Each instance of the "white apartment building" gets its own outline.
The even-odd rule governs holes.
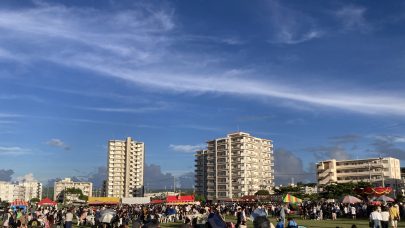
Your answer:
[[[24,187],[24,199],[27,201],[32,200],[30,199],[36,198],[41,199],[43,190],[42,187],[42,183],[35,181],[27,181],[29,182],[23,181],[25,182],[20,182],[19,185]]]
[[[125,140],[110,140],[108,144],[108,170],[106,192],[107,197],[121,197],[143,196],[144,190],[144,158],[145,148],[144,143],[135,141],[130,136]]]
[[[75,182],[70,179],[72,178],[65,178],[65,179],[58,181],[57,180],[54,184],[54,200],[57,200],[59,195],[62,191],[66,189],[73,188],[80,189],[85,196],[92,197],[92,183],[90,182]]]
[[[207,150],[204,152],[198,151],[196,159],[196,175],[207,175],[203,177],[196,176],[196,192],[205,193],[207,200],[217,200],[241,197],[245,195],[252,195],[262,189],[271,191],[274,184],[274,168],[273,145],[271,140],[254,137],[247,133],[241,132],[227,134],[227,137],[213,140],[207,142]]]
[[[385,158],[372,158],[368,159],[346,160],[337,161],[335,159],[318,162],[316,165],[317,171],[317,180],[319,185],[326,185],[332,183],[336,183],[359,182],[361,181],[366,182],[380,182],[380,184],[383,180],[394,179],[401,179],[400,166],[400,160],[390,157]]]
[[[1,181],[0,182],[0,197],[1,201],[5,201],[10,202],[14,200],[14,194],[15,184],[9,182]]]
[[[38,182],[33,181],[29,182],[25,182],[15,183],[0,181],[0,200],[10,202],[17,199],[22,200],[29,201],[34,198],[38,198],[41,199],[42,195],[42,184]]]

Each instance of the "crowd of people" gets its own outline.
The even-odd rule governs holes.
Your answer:
[[[290,204],[274,203],[261,204],[257,203],[230,203],[191,205],[171,205],[159,204],[137,205],[95,206],[73,206],[61,208],[53,207],[30,207],[22,209],[7,210],[2,217],[3,227],[8,228],[26,228],[30,227],[61,228],[71,228],[74,221],[76,226],[85,225],[100,228],[130,227],[134,228],[151,227],[159,227],[159,224],[177,222],[183,228],[200,227],[230,227],[245,228],[249,220],[253,221],[254,227],[296,228],[300,225],[294,220],[292,214],[303,219],[323,220],[327,219],[334,220],[344,217],[355,219],[361,217],[370,219],[370,227],[379,228],[392,227],[396,228],[400,217],[404,215],[404,206],[396,204],[379,207],[363,204],[320,203],[308,202],[294,205]],[[229,222],[229,218],[236,219],[235,225]]]

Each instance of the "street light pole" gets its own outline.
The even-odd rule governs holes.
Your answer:
[[[381,170],[382,178],[382,187],[385,187],[384,171],[383,159],[384,158],[380,157]]]

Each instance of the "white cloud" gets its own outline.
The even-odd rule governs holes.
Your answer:
[[[405,143],[405,136],[393,135],[377,135],[379,136],[375,136],[373,137],[377,140],[386,141],[384,142],[399,143]]]
[[[193,153],[199,150],[201,150],[205,148],[205,146],[204,144],[192,145],[175,145],[171,144],[170,146],[169,144],[169,148],[174,151],[178,152],[187,153]]]
[[[307,15],[301,12],[283,6],[279,1],[273,0],[270,3],[270,14],[272,29],[273,29],[272,33],[274,34],[273,39],[270,40],[271,43],[292,44],[297,44],[312,40],[313,39],[319,38],[324,35],[324,32],[318,27],[313,19]]]
[[[153,105],[144,107],[139,105],[135,105],[138,107],[134,108],[125,108],[105,107],[77,107],[77,108],[85,110],[95,111],[104,112],[108,112],[127,113],[139,113],[154,112],[163,110],[168,108],[169,107],[168,104],[164,103],[165,102],[160,102],[160,103]]]
[[[62,148],[66,150],[69,150],[70,148],[70,146],[66,145],[66,143],[59,139],[54,139],[56,138],[52,139],[45,143],[50,146]]]
[[[29,173],[23,176],[17,177],[16,180],[20,182],[31,182],[36,181],[38,180],[34,177],[33,173]]]
[[[371,29],[371,25],[367,22],[365,17],[366,9],[366,8],[358,6],[350,5],[349,5],[342,8],[336,12],[336,15],[342,24],[345,30],[357,30],[365,32]]]
[[[384,91],[372,91],[347,83],[346,89],[335,89],[328,84],[308,85],[303,82],[295,82],[296,85],[281,83],[272,79],[275,75],[263,75],[252,70],[246,73],[229,76],[230,69],[224,69],[215,65],[198,65],[217,55],[196,52],[190,53],[171,48],[178,44],[172,32],[177,28],[172,9],[153,9],[143,10],[142,8],[120,12],[105,13],[94,9],[85,9],[71,8],[58,5],[43,5],[26,10],[0,10],[0,32],[5,35],[0,37],[0,48],[5,49],[17,58],[22,57],[31,61],[48,61],[76,69],[87,70],[105,77],[111,77],[157,92],[229,94],[239,96],[264,98],[279,104],[288,102],[299,103],[301,107],[316,107],[333,108],[366,114],[405,115],[405,96]],[[323,34],[308,17],[297,15],[288,18],[290,11],[276,4],[272,17],[275,24],[281,24],[277,29],[281,43],[297,43],[316,38]],[[89,107],[98,111],[121,112],[131,112],[135,110],[114,109],[106,107]],[[11,42],[20,49],[12,49]],[[300,26],[303,20],[308,26]],[[347,9],[341,15],[349,14]],[[364,11],[359,10],[358,14],[363,15]],[[278,6],[282,11],[277,11]]]
[[[8,147],[0,146],[0,156],[3,155],[9,155],[16,156],[25,155],[30,153],[32,152],[28,149],[23,148],[14,146],[15,147]]]

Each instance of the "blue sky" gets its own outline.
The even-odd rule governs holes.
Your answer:
[[[405,4],[400,1],[381,2],[377,1],[100,1],[0,1],[0,168],[14,170],[14,179],[29,173],[42,181],[58,177],[87,175],[106,165],[107,143],[108,139],[124,139],[127,135],[146,143],[146,163],[160,166],[162,171],[178,176],[194,170],[193,151],[202,147],[206,141],[239,130],[273,140],[276,150],[277,182],[284,183],[293,177],[308,181],[313,180],[313,163],[322,159],[335,158],[342,159],[385,156],[395,156],[405,162],[405,80],[404,76],[405,68]]]

